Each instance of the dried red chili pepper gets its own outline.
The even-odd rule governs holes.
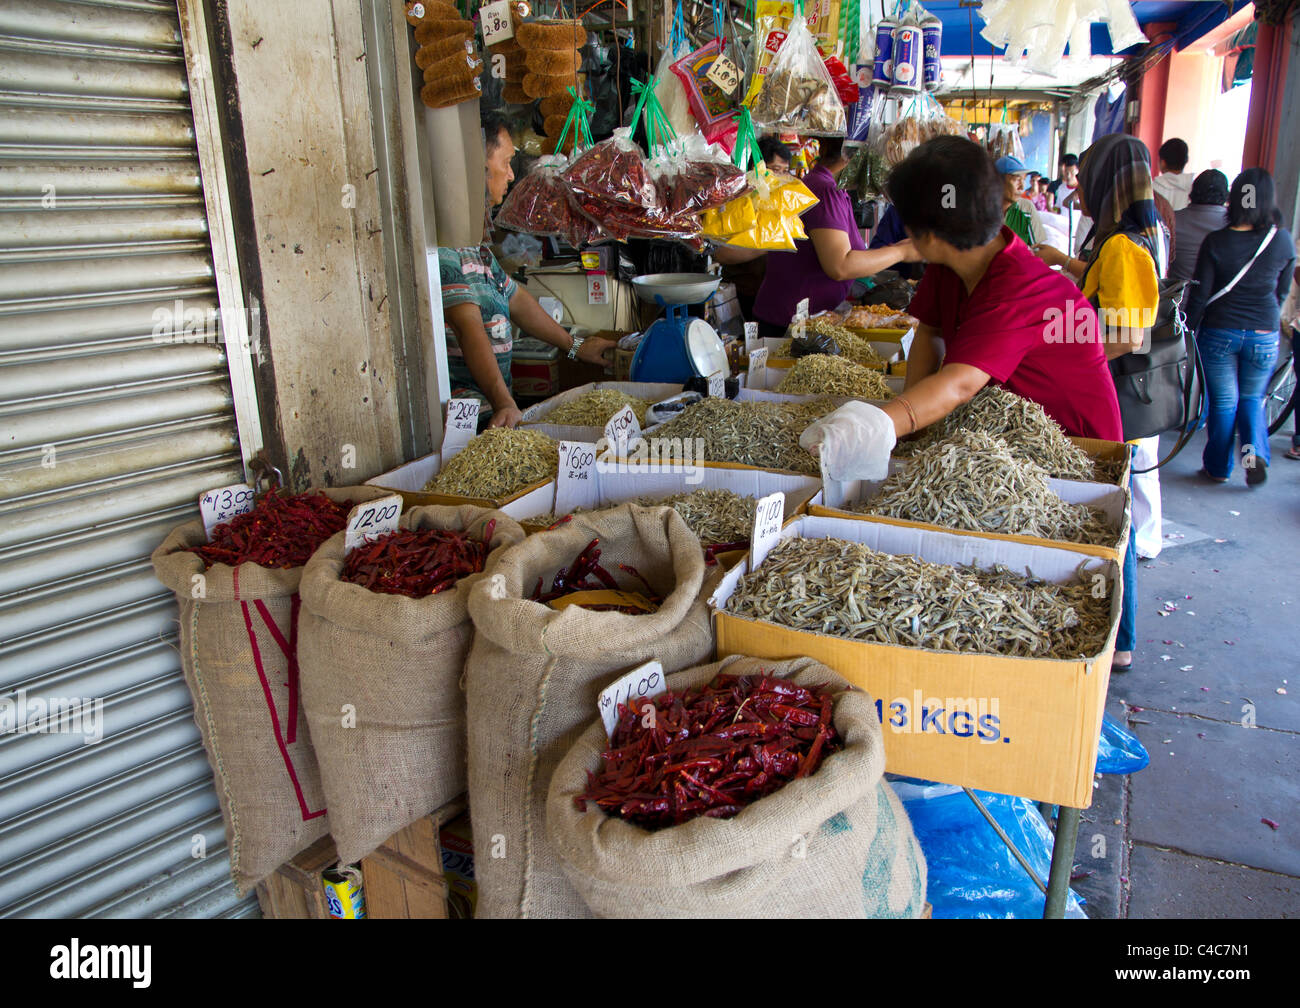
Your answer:
[[[345,529],[353,501],[336,502],[319,491],[291,496],[277,490],[263,496],[252,510],[212,529],[209,543],[188,549],[204,560],[205,568],[221,562],[233,566],[248,562],[271,568],[287,569],[303,565],[323,542]]]
[[[588,774],[587,790],[574,801],[583,812],[590,801],[607,813],[652,830],[680,824],[700,815],[728,819],[749,804],[778,790],[791,780],[814,774],[824,758],[842,748],[842,742],[831,720],[832,700],[826,687],[804,688],[778,678],[720,675],[707,685],[678,694],[663,693],[634,710],[622,704],[601,772]],[[646,718],[648,705],[654,706],[654,717]]]
[[[347,557],[340,575],[340,581],[357,584],[374,592],[423,598],[449,589],[465,576],[482,571],[490,548],[490,539],[496,523],[490,520],[484,528],[484,541],[472,539],[461,531],[432,529],[418,530],[400,530],[355,548]]]
[[[578,555],[569,567],[561,569],[554,575],[550,591],[543,592],[544,577],[539,576],[537,583],[530,600],[545,604],[567,595],[580,592],[606,590],[623,591],[611,573],[599,564],[599,539],[593,539]],[[645,588],[644,598],[657,607],[662,601],[649,584],[633,567],[619,563],[619,568],[637,578]],[[612,604],[584,606],[592,611],[617,611],[637,615],[645,614],[640,609]],[[587,580],[593,576],[597,582]]]

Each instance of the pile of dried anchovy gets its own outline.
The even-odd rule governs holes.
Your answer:
[[[691,492],[675,494],[662,499],[638,498],[636,503],[646,506],[671,506],[677,511],[704,545],[740,543],[749,539],[753,527],[756,502],[753,497],[742,496],[725,489],[702,489]]]
[[[1118,531],[1110,526],[1102,509],[1066,502],[1049,489],[1047,472],[1033,462],[1017,459],[1003,439],[979,432],[957,431],[949,437],[929,444],[911,456],[900,470],[888,478],[874,496],[853,508],[856,512],[928,523],[956,529],[1034,536],[1053,540],[1111,546],[1117,545]]]
[[[550,424],[599,427],[603,428],[613,415],[626,406],[631,405],[639,423],[644,425],[646,411],[650,403],[621,391],[610,389],[594,389],[556,407],[550,412],[535,422]]]
[[[727,605],[729,612],[797,629],[857,640],[961,653],[1075,660],[1100,654],[1108,634],[1110,606],[1108,592],[1094,598],[1096,581],[1088,577],[1062,587],[999,565],[988,571],[939,564],[878,552],[856,543],[834,539],[788,539],[774,548],[757,571],[744,575]]]
[[[881,372],[862,366],[844,358],[820,354],[812,354],[798,359],[787,375],[777,387],[776,392],[788,394],[820,394],[879,400],[891,399],[894,395]]]
[[[929,428],[917,440],[901,443],[894,454],[907,455],[961,430],[976,431],[998,437],[1005,442],[1016,457],[1037,464],[1054,478],[1092,481],[1104,477],[1090,456],[1069,440],[1060,426],[1046,414],[1041,405],[998,386],[988,385],[969,401]]]
[[[710,396],[684,409],[681,414],[656,429],[654,435],[661,439],[684,438],[701,438],[704,442],[704,460],[720,462],[729,462],[769,469],[780,469],[815,475],[820,472],[817,460],[798,444],[799,436],[810,423],[834,409],[834,404],[829,402],[791,404],[770,402],[736,401]]]
[[[441,494],[497,500],[508,496],[536,482],[556,477],[558,468],[558,444],[538,432],[500,427],[488,429],[472,439],[462,451],[446,462],[436,477],[427,484],[425,490]]]
[[[830,337],[838,346],[839,356],[862,366],[881,366],[883,362],[869,339],[854,332],[823,317],[816,317],[808,321],[807,328],[810,334]],[[790,358],[794,356],[793,339],[787,339],[779,345],[773,356],[779,358]]]

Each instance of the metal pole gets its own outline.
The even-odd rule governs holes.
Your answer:
[[[1057,820],[1057,824],[1043,918],[1048,919],[1063,919],[1073,863],[1081,813],[1081,809],[1060,805]]]
[[[1012,854],[1042,892],[1047,893],[1047,888],[1027,860],[970,787],[963,787],[964,791]]]

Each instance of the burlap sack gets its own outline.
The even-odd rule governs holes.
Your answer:
[[[328,832],[325,799],[300,700],[299,664],[297,659],[299,588],[303,568],[269,569],[248,562],[235,567],[219,564],[205,571],[202,559],[184,548],[208,542],[202,522],[194,521],[176,528],[151,555],[156,577],[175,593],[180,611],[180,649],[183,672],[194,701],[194,712],[211,767],[225,824],[233,880],[241,894]],[[334,501],[362,502],[389,494],[374,487],[324,489]]]
[[[377,593],[338,579],[344,564],[344,534],[338,534],[316,552],[303,573],[299,647],[303,703],[328,802],[330,827],[342,863],[358,862],[396,832],[466,791],[465,699],[460,683],[473,632],[466,605],[470,588],[482,575],[468,575],[452,589],[421,599]],[[497,522],[490,543],[494,551],[522,542],[526,534],[516,522],[501,512],[471,506],[445,507],[414,507],[400,519],[403,529],[462,529],[478,540],[488,520]]]
[[[477,632],[467,665],[469,736],[469,788],[479,894],[477,917],[586,917],[590,913],[565,877],[544,831],[546,795],[553,769],[596,713],[598,693],[621,673],[656,658],[668,672],[691,667],[710,657],[714,641],[704,600],[699,597],[705,566],[698,540],[675,510],[628,505],[613,510],[577,516],[560,528],[530,537],[521,545],[493,555],[485,578],[472,589],[468,607]],[[592,538],[600,538],[601,564],[614,573],[620,561],[635,566],[665,600],[657,612],[641,616],[593,612],[571,607],[559,613],[527,599],[541,576],[548,590],[555,572],[567,566]]]
[[[729,819],[698,818],[676,827],[651,832],[603,812],[592,803],[581,813],[573,800],[587,789],[587,771],[598,772],[608,742],[603,722],[597,718],[563,759],[552,777],[547,804],[547,834],[571,882],[594,913],[602,917],[775,917],[920,917],[925,904],[925,860],[905,815],[882,776],[885,762],[881,728],[870,696],[852,688],[831,669],[808,658],[777,662],[734,656],[720,662],[668,676],[668,688],[676,692],[707,683],[720,673],[775,675],[805,686],[828,684],[837,690],[832,714],[845,748],[825,759],[813,777],[793,781]]]

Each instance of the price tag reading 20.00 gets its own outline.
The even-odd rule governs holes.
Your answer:
[[[403,502],[401,496],[396,494],[357,505],[349,513],[345,539],[345,555],[361,545],[397,531],[399,524]]]
[[[570,514],[576,509],[593,510],[599,506],[599,486],[597,480],[596,460],[597,448],[595,444],[583,442],[561,441],[558,448],[559,457],[558,478],[555,502],[555,514],[560,515]]]
[[[460,452],[477,433],[480,404],[478,399],[450,399],[447,405],[446,421],[442,449],[442,460],[443,464]]]
[[[768,553],[779,541],[784,517],[785,495],[779,491],[762,498],[757,502],[750,548],[750,570],[753,571],[759,568]]]

